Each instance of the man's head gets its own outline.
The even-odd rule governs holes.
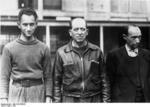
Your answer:
[[[21,31],[24,36],[25,37],[29,38],[32,37],[34,32],[37,27],[37,17],[38,17],[35,11],[29,8],[25,8],[27,9],[23,9],[19,12],[18,17],[18,26],[21,30]]]
[[[86,37],[88,34],[87,24],[85,20],[81,18],[76,18],[72,20],[70,24],[71,27],[69,31],[70,35],[75,42],[77,43],[81,43],[85,41],[86,39]]]
[[[123,37],[129,47],[132,49],[138,48],[139,45],[141,40],[141,35],[142,37],[141,31],[138,26],[132,25],[128,26],[128,28],[127,26],[126,31],[123,35]]]

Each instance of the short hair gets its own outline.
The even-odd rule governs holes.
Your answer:
[[[36,11],[30,8],[25,8],[21,10],[20,11],[18,15],[18,21],[20,21],[23,14],[29,15],[33,15],[36,21],[38,17],[36,12],[34,12]]]
[[[133,24],[131,25],[125,26],[123,29],[123,34],[128,35],[129,31],[128,33],[130,27],[139,27],[137,25]]]
[[[75,19],[79,18],[85,20],[86,26],[87,28],[87,22],[84,18],[80,17],[75,17],[74,19],[73,17],[69,23],[70,30],[72,27],[72,21]]]

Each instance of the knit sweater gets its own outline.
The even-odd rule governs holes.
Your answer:
[[[4,46],[2,57],[1,60],[1,68],[0,73],[1,71],[0,78],[0,96],[1,94],[0,98],[7,98],[9,93],[9,85],[10,79],[14,80],[23,79],[38,79],[43,78],[46,86],[46,95],[51,96],[51,72],[50,53],[49,48],[43,43],[36,39],[33,41],[29,42],[25,42],[20,39],[17,39],[13,41]]]

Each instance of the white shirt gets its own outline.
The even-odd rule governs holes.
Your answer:
[[[130,57],[136,57],[138,54],[138,48],[137,48],[133,50],[131,50],[131,49],[126,43],[125,47],[127,52]]]

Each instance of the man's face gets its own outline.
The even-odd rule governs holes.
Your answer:
[[[138,48],[141,40],[141,32],[139,28],[137,27],[129,27],[128,31],[128,35],[125,37],[125,39],[127,43],[130,47],[132,49]]]
[[[84,42],[86,38],[87,34],[88,36],[88,31],[86,27],[86,23],[84,19],[76,18],[78,19],[74,19],[72,22],[72,28],[69,33],[70,33],[70,35],[73,39],[75,42],[80,43]]]
[[[32,37],[35,30],[37,26],[37,23],[33,15],[29,15],[23,14],[20,21],[18,22],[18,26],[21,30],[22,34],[27,38],[28,38]]]

